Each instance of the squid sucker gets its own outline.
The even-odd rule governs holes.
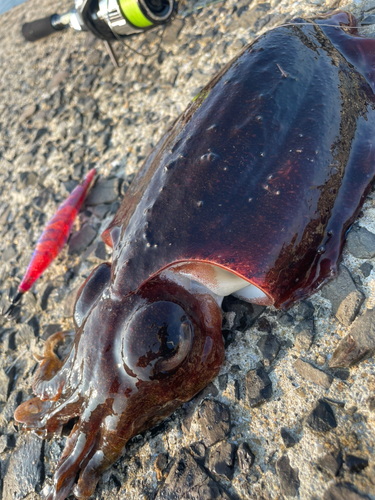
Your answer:
[[[113,247],[113,260],[94,269],[78,292],[74,311],[75,337],[68,357],[62,362],[53,352],[54,345],[64,339],[64,332],[49,337],[32,387],[36,397],[19,405],[14,419],[41,436],[50,436],[72,419],[76,420],[55,472],[47,500],[63,500],[72,492],[78,500],[90,498],[103,471],[120,458],[129,439],[158,423],[204,388],[218,373],[225,357],[221,328],[221,300],[231,293],[247,301],[284,309],[310,295],[335,274],[347,232],[357,216],[373,182],[375,170],[375,40],[359,36],[353,15],[340,11],[307,20],[300,19],[265,33],[245,48],[207,84],[157,144],[127,192],[113,221],[103,235],[104,241]]]

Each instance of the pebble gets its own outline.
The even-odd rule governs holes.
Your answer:
[[[102,179],[97,182],[90,192],[86,200],[86,205],[90,206],[95,205],[108,204],[118,200],[120,189],[120,180],[116,177],[111,178]]]
[[[211,448],[209,452],[209,458],[208,467],[211,472],[219,476],[223,476],[229,480],[231,480],[233,476],[234,468],[234,462],[236,447],[235,445],[226,441],[223,441],[218,443]]]
[[[328,453],[321,458],[317,461],[317,465],[318,469],[327,473],[333,476],[333,477],[337,476],[341,468],[343,463],[343,459],[341,449],[335,448],[334,450]]]
[[[367,500],[371,500],[368,496],[357,492],[351,484],[346,482],[342,482],[344,483],[340,483],[332,484],[325,492],[322,500]]]
[[[306,420],[306,424],[313,430],[320,433],[324,433],[329,431],[337,427],[336,419],[333,411],[331,407],[327,402],[323,400],[319,400],[319,402],[308,416]]]
[[[175,19],[174,22],[169,24],[164,31],[163,38],[163,45],[167,45],[168,46],[174,44],[183,28],[185,23],[184,19],[179,18],[181,19]]]
[[[265,366],[268,366],[274,361],[278,354],[281,346],[279,341],[275,335],[270,333],[267,335],[263,335],[257,343],[257,346],[260,351],[262,355]]]
[[[0,369],[0,401],[5,402],[7,401],[9,392],[10,381],[9,377],[3,369]]]
[[[168,455],[164,453],[160,453],[156,458],[154,464],[154,465],[157,475],[158,482],[159,481],[163,479],[163,472],[166,468],[168,464]]]
[[[360,269],[362,273],[365,278],[369,276],[370,275],[373,268],[373,265],[369,262],[365,262],[358,268]]]
[[[250,474],[252,465],[253,465],[255,460],[255,456],[252,452],[249,446],[246,442],[240,444],[237,450],[237,458],[239,467],[242,473],[246,475]]]
[[[297,351],[308,351],[312,344],[315,333],[314,323],[314,319],[307,319],[298,324],[294,329],[295,341],[294,345]]]
[[[366,228],[353,226],[347,237],[347,249],[354,257],[362,259],[370,259],[375,257],[375,234],[367,230]]]
[[[218,401],[209,400],[205,400],[199,409],[197,422],[202,436],[202,440],[205,446],[209,447],[226,438],[229,437],[231,429],[231,421],[229,408],[224,404]]]
[[[286,448],[289,448],[294,446],[297,442],[297,441],[293,435],[291,434],[289,430],[284,427],[282,427],[280,431],[281,436],[284,444]]]
[[[365,458],[350,454],[347,454],[345,458],[345,469],[352,473],[359,473],[369,465],[369,462],[367,458]]]
[[[43,461],[42,455],[43,441],[38,437],[30,433],[24,433],[20,439],[19,443],[11,456],[6,474],[4,478],[3,487],[3,500],[18,500],[22,499],[29,494],[35,492],[35,488],[39,485],[42,477]]]
[[[186,498],[192,498],[195,500],[230,500],[229,496],[218,483],[213,480],[207,473],[203,467],[198,464],[186,449],[182,449],[176,458],[174,463],[166,479],[164,484],[157,493],[155,500],[176,500]]]
[[[280,486],[282,494],[286,496],[296,497],[298,494],[300,484],[299,477],[299,473],[298,468],[291,468],[289,457],[287,455],[283,455],[276,463],[276,471],[280,482]]]
[[[329,362],[329,368],[348,367],[360,362],[365,357],[372,355],[375,350],[375,309],[366,310],[352,325],[347,336],[346,336],[340,341]]]
[[[337,277],[322,287],[321,292],[323,297],[324,297],[331,301],[333,313],[340,322],[346,326],[350,325],[356,317],[365,298],[364,294],[358,290],[355,283],[346,267],[341,265]]]
[[[294,363],[294,367],[298,374],[305,379],[318,385],[328,390],[331,385],[333,380],[332,376],[316,368],[312,365],[310,363],[306,362],[301,359],[297,359]]]
[[[69,248],[68,253],[71,254],[82,254],[89,246],[93,241],[98,233],[91,225],[87,224],[82,227],[81,230],[73,234],[70,238],[68,244]]]
[[[272,383],[266,371],[262,367],[256,368],[258,369],[248,371],[245,378],[245,385],[247,398],[249,403],[251,407],[255,407],[261,404],[268,399],[272,397],[273,392],[272,387]]]
[[[34,115],[37,110],[37,108],[36,104],[33,103],[25,108],[20,117],[20,123],[29,119]]]

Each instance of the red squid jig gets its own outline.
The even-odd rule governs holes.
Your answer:
[[[11,301],[10,305],[3,315],[8,317],[19,302],[23,294],[28,291],[35,282],[38,279],[60,252],[67,241],[74,221],[92,185],[97,170],[94,168],[87,174],[82,183],[76,187],[65,201],[61,204],[52,218],[48,223],[40,236],[25,274],[19,286],[16,294]]]

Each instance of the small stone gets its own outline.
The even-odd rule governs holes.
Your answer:
[[[274,361],[278,354],[280,350],[281,345],[276,336],[270,333],[268,335],[262,336],[258,342],[257,341],[257,346],[261,353],[263,357],[264,362],[268,366]]]
[[[199,409],[197,422],[202,435],[202,440],[206,447],[209,447],[222,440],[230,436],[231,422],[229,408],[225,405],[217,401],[205,400]]]
[[[163,45],[169,45],[174,44],[174,43],[177,39],[185,23],[183,18],[177,18],[175,19],[174,19],[173,23],[169,23],[165,29],[163,37]]]
[[[35,492],[35,488],[39,485],[41,478],[43,469],[42,464],[42,455],[43,441],[38,437],[30,433],[22,435],[19,444],[10,457],[9,465],[4,479],[3,488],[3,500],[18,500],[22,499],[28,495]]]
[[[37,109],[37,106],[34,104],[30,104],[32,105],[27,106],[20,116],[20,122],[26,121],[34,115]]]
[[[217,482],[208,476],[206,472],[194,459],[186,449],[182,449],[176,458],[174,463],[163,486],[159,490],[154,500],[173,500],[190,498],[200,500],[208,500],[212,499],[219,500],[230,500],[230,498]]]
[[[355,320],[350,329],[348,335],[343,338],[339,343],[329,362],[329,368],[348,367],[354,365],[364,358],[372,355],[375,350],[375,309],[370,310],[366,310],[360,317]]]
[[[81,89],[84,90],[89,90],[93,84],[94,80],[96,79],[96,75],[94,74],[90,75],[87,75],[84,81],[81,86]]]
[[[21,172],[19,175],[19,184],[21,189],[27,188],[27,187],[35,185],[38,179],[38,175],[34,172],[29,172],[31,171],[27,172]]]
[[[336,448],[336,449],[329,453],[328,453],[318,460],[317,465],[318,469],[329,474],[333,476],[337,476],[343,463],[343,459],[342,455],[341,450]]]
[[[245,378],[245,386],[248,400],[251,407],[255,407],[259,405],[268,399],[272,397],[273,392],[272,387],[272,383],[268,375],[265,370],[261,366],[257,369],[248,371]]]
[[[79,254],[83,253],[86,249],[93,241],[97,235],[97,231],[90,225],[87,224],[83,226],[81,230],[73,234],[70,239],[68,244],[69,248],[68,253],[71,254]]]
[[[103,56],[103,52],[99,50],[94,50],[88,55],[87,60],[87,64],[90,65],[97,66]]]
[[[99,180],[92,189],[89,194],[86,200],[86,205],[95,205],[108,204],[113,202],[117,200],[119,196],[120,182],[118,178],[114,177],[115,178],[103,179]]]
[[[10,380],[8,376],[3,369],[0,369],[0,401],[5,402],[7,401],[9,392],[9,388]]]
[[[323,500],[362,500],[366,499],[369,500],[371,499],[366,495],[361,494],[355,491],[354,487],[349,483],[345,482],[341,483],[332,484],[325,492],[323,496]]]
[[[209,461],[208,466],[211,472],[217,475],[225,477],[230,480],[233,476],[233,472],[235,452],[235,445],[227,442],[228,441],[223,441],[211,447],[209,454]]]
[[[289,430],[284,427],[282,427],[280,431],[281,436],[284,444],[286,448],[289,448],[294,446],[297,442],[297,441],[294,437],[289,431]]]
[[[63,313],[65,318],[69,318],[73,316],[74,311],[74,307],[76,300],[77,293],[80,287],[81,286],[77,286],[70,292],[68,294],[64,302],[64,309]]]
[[[267,333],[271,333],[272,331],[272,327],[270,323],[267,318],[263,317],[262,317],[258,319],[257,326],[258,330]]]
[[[48,90],[51,91],[58,87],[60,83],[62,83],[69,75],[69,73],[64,71],[58,71],[53,77],[49,84],[48,85]]]
[[[218,375],[218,382],[219,388],[222,392],[223,391],[226,389],[228,382],[228,374]]]
[[[157,474],[157,480],[159,481],[163,479],[163,472],[166,468],[168,464],[168,455],[164,453],[160,453],[156,458],[154,464],[155,469]]]
[[[235,40],[231,46],[232,49],[236,51],[240,51],[243,47],[244,46],[244,42],[242,40],[238,39],[236,40]]]
[[[294,328],[295,340],[295,347],[299,352],[303,350],[306,351],[311,347],[315,333],[314,328],[314,320],[309,319],[303,321]]]
[[[191,451],[193,455],[194,456],[199,459],[203,459],[205,458],[206,448],[203,443],[199,442],[195,442],[197,443],[192,443],[190,446]]]
[[[255,455],[252,452],[248,444],[246,443],[241,443],[238,448],[237,451],[237,456],[238,462],[241,472],[247,475],[250,474],[250,470],[253,464],[255,459]]]
[[[354,473],[358,473],[360,472],[367,467],[369,463],[368,459],[357,456],[351,454],[347,454],[345,460],[345,467],[349,472]]]
[[[373,268],[373,265],[369,262],[365,262],[358,268],[360,269],[362,273],[365,278],[369,276],[370,275]]]
[[[314,307],[311,302],[307,301],[301,301],[296,305],[294,309],[295,309],[296,320],[298,321],[302,321],[305,319],[312,319],[314,315],[315,310]]]
[[[95,257],[101,260],[107,260],[108,258],[108,254],[107,252],[105,243],[102,241],[96,245],[94,256],[95,254]]]
[[[299,473],[298,468],[291,468],[290,461],[287,455],[283,455],[276,463],[276,470],[280,483],[281,490],[282,494],[286,496],[290,496],[294,497],[298,495],[299,485],[300,487],[299,477]]]
[[[337,427],[336,419],[333,411],[331,407],[327,402],[323,400],[319,400],[318,404],[312,411],[309,415],[306,420],[306,424],[312,429],[317,432],[327,432]]]
[[[224,312],[235,312],[235,316],[233,325],[231,329],[243,332],[250,328],[255,322],[260,315],[261,315],[265,308],[264,306],[260,306],[255,304],[251,304],[237,298],[232,295],[228,295],[230,296],[225,297],[222,304],[222,308]]]
[[[51,282],[47,282],[43,287],[40,292],[40,304],[43,311],[47,310],[49,299],[51,294],[55,288],[55,284]]]
[[[324,297],[331,301],[333,313],[340,322],[346,326],[350,325],[356,317],[365,298],[364,294],[358,290],[355,283],[346,267],[341,264],[339,271],[338,276],[333,280],[328,283],[321,289],[323,298]]]
[[[375,255],[375,234],[367,230],[366,228],[353,226],[347,237],[346,243],[348,251],[356,258],[365,259],[372,259]]]
[[[318,385],[328,390],[332,383],[333,377],[318,369],[313,366],[309,363],[304,361],[301,359],[297,359],[294,364],[294,367],[298,374],[305,379]]]

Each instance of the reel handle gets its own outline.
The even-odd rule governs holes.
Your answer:
[[[53,34],[66,28],[60,24],[56,23],[56,20],[60,17],[56,14],[27,23],[22,26],[22,33],[25,39],[31,42],[33,42]]]

